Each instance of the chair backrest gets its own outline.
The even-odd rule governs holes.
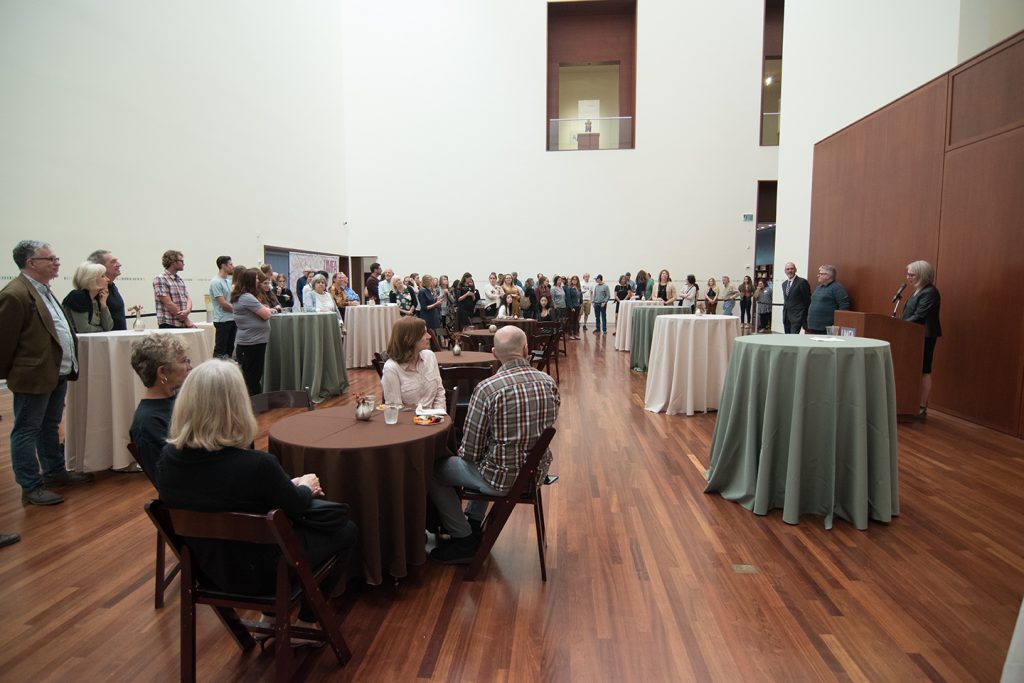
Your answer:
[[[439,368],[443,385],[446,389],[459,388],[459,398],[462,404],[467,404],[476,386],[482,381],[494,375],[494,366],[449,366]]]
[[[555,427],[548,427],[541,433],[528,453],[521,467],[518,475],[511,489],[507,495],[509,500],[515,500],[523,496],[528,490],[539,485],[536,479],[541,460],[556,432]]]
[[[452,420],[454,425],[455,412],[460,393],[458,385],[451,388],[445,388],[446,402],[447,411],[450,419]]]
[[[541,356],[538,360],[536,367],[539,371],[545,371],[550,363],[552,358],[558,351],[558,343],[563,333],[561,329],[555,329],[550,335],[546,342]]]
[[[162,501],[154,500],[146,504],[145,508],[150,517],[172,545],[180,552],[184,545],[184,538],[209,539],[278,546],[286,562],[297,570],[297,563],[308,564],[285,512],[277,508],[263,515],[231,512],[198,512],[167,507]]]
[[[386,360],[381,353],[375,352],[371,361],[371,362],[379,377],[382,377],[384,367]]]
[[[150,470],[145,461],[145,459],[140,456],[140,450],[136,444],[133,441],[129,440],[127,447],[130,453],[135,461],[150,481],[154,488],[157,488],[156,473]]]
[[[304,407],[309,411],[315,410],[310,394],[309,386],[302,390],[285,390],[261,393],[250,397],[252,408],[255,415],[259,415],[278,408],[285,408]]]

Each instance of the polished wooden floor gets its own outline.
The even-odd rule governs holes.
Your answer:
[[[328,653],[319,659],[311,680],[408,681],[421,679],[480,681],[829,681],[995,681],[999,676],[1024,589],[1024,448],[1020,441],[936,413],[927,423],[900,426],[901,516],[891,525],[874,524],[863,533],[840,521],[828,532],[816,516],[790,527],[775,513],[762,518],[701,489],[715,415],[667,417],[643,411],[644,375],[628,371],[628,354],[613,351],[612,340],[586,335],[562,362],[562,406],[554,447],[558,483],[546,490],[549,540],[549,582],[540,582],[530,509],[516,511],[478,583],[463,584],[459,568],[427,565],[399,586],[352,589],[336,603],[355,658],[342,670]],[[178,583],[173,584],[164,610],[152,606],[153,528],[141,509],[153,492],[142,475],[106,473],[92,486],[66,490],[66,503],[52,508],[23,507],[9,465],[10,394],[0,394],[0,530],[21,532],[23,542],[0,550],[0,681],[172,681],[178,679]],[[208,609],[199,618],[199,677],[207,681],[270,681],[273,676],[272,653],[241,654]],[[351,372],[355,391],[378,386],[373,371]]]

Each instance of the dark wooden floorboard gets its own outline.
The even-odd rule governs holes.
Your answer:
[[[890,525],[874,524],[862,532],[841,521],[827,532],[820,517],[804,516],[798,526],[786,525],[777,511],[761,518],[702,489],[715,415],[658,416],[643,411],[644,375],[628,371],[628,354],[613,351],[612,340],[585,335],[561,361],[562,408],[553,449],[558,483],[545,489],[549,582],[540,582],[531,510],[516,510],[477,583],[462,584],[460,568],[426,565],[396,586],[355,586],[334,602],[355,657],[343,670],[328,653],[318,659],[311,681],[487,680],[942,681],[997,681],[1024,590],[1024,443],[937,413],[925,424],[900,425],[901,516]],[[10,393],[2,393],[0,405],[0,530],[22,532],[23,542],[0,550],[0,679],[14,681],[172,681],[178,678],[178,583],[173,584],[163,611],[152,608],[152,575],[155,533],[141,507],[154,493],[143,475],[103,473],[92,486],[64,490],[66,503],[52,508],[23,507],[9,466]],[[274,674],[272,652],[240,652],[209,609],[199,610],[199,677],[208,681],[271,681]],[[350,372],[354,392],[380,390],[372,370]],[[266,428],[290,410],[264,416],[257,445],[266,446]],[[350,405],[352,393],[325,405]]]

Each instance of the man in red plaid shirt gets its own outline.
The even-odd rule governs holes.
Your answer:
[[[529,353],[526,335],[520,327],[506,326],[495,332],[493,353],[503,363],[498,372],[478,385],[471,398],[465,423],[465,432],[458,456],[446,458],[435,466],[430,492],[445,528],[450,532],[452,539],[431,552],[431,559],[448,564],[469,564],[481,542],[480,526],[486,511],[486,502],[470,501],[464,517],[460,500],[452,486],[461,486],[491,495],[505,495],[510,490],[529,451],[541,433],[555,422],[560,403],[557,386],[550,376],[533,368],[526,359]],[[538,476],[543,478],[553,457],[549,449],[541,459]]]
[[[160,328],[172,328],[195,327],[188,315],[192,312],[192,303],[185,284],[178,273],[184,269],[184,259],[181,251],[169,250],[162,255],[162,264],[165,269],[163,273],[154,278],[153,283],[158,324]]]

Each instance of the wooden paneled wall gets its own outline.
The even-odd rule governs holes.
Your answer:
[[[1024,316],[1017,314],[1024,253],[1024,31],[815,145],[811,217],[809,272],[826,263],[835,264],[857,310],[890,313],[890,298],[904,279],[904,265],[922,258],[936,266],[936,283],[942,295],[942,337],[936,349],[932,406],[977,423],[1024,438]]]

